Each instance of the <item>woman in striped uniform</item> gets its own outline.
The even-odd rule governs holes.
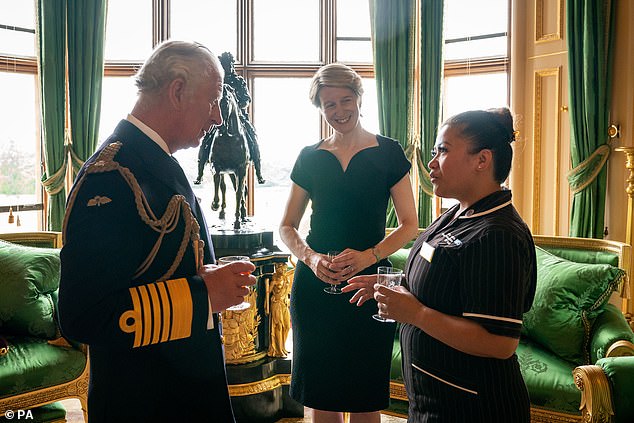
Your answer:
[[[514,139],[513,119],[508,108],[465,112],[451,118],[441,126],[429,166],[435,195],[458,200],[458,204],[446,211],[421,234],[412,248],[406,265],[404,286],[393,289],[380,286],[374,293],[372,276],[351,279],[348,290],[358,289],[351,301],[364,302],[374,294],[381,315],[401,322],[400,338],[403,361],[403,373],[409,401],[409,422],[529,422],[529,396],[521,375],[515,350],[518,346],[523,315],[532,305],[536,281],[536,258],[531,233],[511,203],[511,192],[500,186],[509,175],[512,158],[511,143]]]

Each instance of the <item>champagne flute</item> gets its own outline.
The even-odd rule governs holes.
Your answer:
[[[379,266],[377,274],[377,283],[381,285],[386,286],[390,288],[400,285],[403,274],[403,270],[387,266]],[[381,317],[378,313],[371,316],[376,320],[382,322],[395,322],[395,320],[387,318]]]
[[[250,258],[247,256],[242,256],[237,255],[233,256],[228,256],[222,257],[218,259],[218,265],[226,265],[234,262],[241,261],[250,262]],[[247,309],[252,305],[248,301],[244,300],[242,303],[229,307],[225,310],[234,311],[241,311]],[[249,288],[250,292],[253,288],[250,286]],[[243,274],[248,274],[251,272],[246,272]]]
[[[325,293],[332,294],[342,294],[341,287],[340,289],[338,285],[331,284],[323,289]],[[327,255],[330,262],[341,252],[338,251],[328,251]]]

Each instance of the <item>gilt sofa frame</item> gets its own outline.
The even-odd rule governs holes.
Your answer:
[[[70,398],[77,398],[80,402],[85,422],[88,423],[87,408],[87,402],[89,379],[89,366],[87,346],[81,346],[87,357],[85,369],[77,378],[71,381],[57,385],[27,392],[0,399],[0,417],[8,410],[26,410]],[[54,248],[62,248],[62,232],[48,231],[39,231],[37,232],[21,232],[0,234],[2,240],[21,245]],[[54,345],[70,346],[64,338],[48,342]]]

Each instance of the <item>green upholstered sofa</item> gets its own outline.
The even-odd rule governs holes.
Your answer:
[[[57,322],[57,295],[59,284],[59,249],[61,245],[61,234],[56,232],[34,232],[26,233],[0,234],[0,341],[6,348],[0,356],[0,416],[4,416],[7,410],[12,410],[17,420],[19,411],[31,410],[30,414],[21,414],[25,420],[32,413],[34,421],[64,421],[65,411],[57,401],[67,398],[76,398],[80,400],[86,421],[89,368],[86,347],[79,345],[72,345],[61,336]]]
[[[630,245],[618,242],[592,239],[537,236],[533,238],[537,247],[538,269],[538,287],[533,307],[524,317],[524,327],[517,354],[531,400],[531,422],[634,422],[634,356],[634,334],[621,309],[625,304],[618,294],[630,275],[632,254]],[[402,379],[400,346],[397,333],[393,350],[391,378],[391,406],[387,412],[398,415],[407,415],[407,398]],[[409,251],[406,247],[389,257],[395,267],[403,267]]]

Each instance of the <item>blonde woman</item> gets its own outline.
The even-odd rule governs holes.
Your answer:
[[[350,303],[351,294],[332,294],[329,287],[343,284],[354,275],[376,273],[377,266],[390,264],[385,258],[416,236],[417,218],[409,175],[410,165],[399,143],[395,140],[368,132],[361,125],[360,110],[363,91],[360,77],[352,68],[336,63],[323,67],[314,75],[310,91],[310,99],[333,129],[332,135],[302,150],[291,173],[292,184],[289,198],[280,227],[281,239],[299,260],[291,293],[291,314],[293,333],[293,360],[291,397],[313,410],[314,423],[343,422],[343,412],[351,412],[351,422],[380,422],[380,410],[389,406],[389,379],[391,355],[395,324],[377,322],[372,317],[378,306],[369,302],[359,308]],[[398,227],[389,236],[385,236],[386,209],[391,197],[398,217]],[[297,228],[310,200],[312,204],[310,232],[304,241]]]

